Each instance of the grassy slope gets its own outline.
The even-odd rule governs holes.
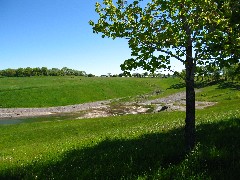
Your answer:
[[[240,93],[235,87],[230,88],[215,85],[203,89],[197,96],[197,100],[214,101],[218,101],[217,105],[206,109],[197,111],[197,134],[198,144],[195,150],[189,155],[184,154],[183,136],[184,116],[184,112],[163,112],[158,114],[140,115],[131,115],[115,117],[77,120],[65,120],[70,117],[54,117],[44,120],[40,118],[41,122],[27,123],[16,125],[10,125],[0,126],[0,179],[7,178],[40,178],[45,179],[49,178],[66,179],[79,177],[81,179],[109,179],[116,178],[135,179],[139,178],[148,179],[206,179],[210,178],[217,179],[234,179],[240,176],[240,132],[240,113],[239,109]]]
[[[148,93],[157,89],[164,89],[168,86],[175,83],[180,81],[176,79],[167,80],[165,79],[135,78],[97,78],[74,77],[75,78],[67,77],[32,77],[30,78],[0,78],[0,107],[45,107],[65,105],[76,104],[101,100],[131,96]]]

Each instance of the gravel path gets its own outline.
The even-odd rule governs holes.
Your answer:
[[[49,115],[64,113],[76,112],[83,111],[88,111],[88,113],[78,118],[83,118],[102,117],[114,115],[114,113],[108,113],[112,111],[111,106],[107,105],[112,101],[108,100],[106,101],[100,101],[81,104],[64,106],[53,107],[45,108],[0,108],[0,119],[14,119],[24,117],[44,116]],[[143,113],[147,112],[148,108],[146,108],[146,105],[155,105],[155,110],[152,112],[158,112],[167,110],[168,111],[185,111],[185,92],[180,92],[169,96],[152,100],[149,100],[139,103],[134,102],[126,103],[125,107],[119,107],[123,109],[118,109],[118,111],[125,110],[123,114],[134,114]],[[196,101],[196,109],[202,109],[209,106],[213,106],[216,102],[200,102]],[[199,93],[199,90],[195,91]]]
[[[81,111],[88,110],[93,108],[97,108],[106,106],[110,101],[96,101],[98,102],[93,102],[81,104],[64,106],[53,107],[45,108],[0,108],[0,119],[24,117],[28,117],[41,116],[55,114],[60,113],[64,113]]]
[[[154,104],[158,107],[155,110],[155,112],[159,112],[164,110],[175,111],[185,111],[186,109],[186,92],[179,92],[181,93],[176,93],[172,95],[162,98],[160,98],[153,100],[146,101],[145,104]],[[203,102],[195,101],[195,105],[196,109],[202,109],[206,107],[212,106],[216,104],[216,102]],[[195,93],[200,92],[200,90],[196,90]]]
[[[185,100],[186,96],[185,94],[187,93],[184,92],[179,92],[181,93],[176,93],[172,95],[166,97],[160,98],[153,100],[149,100],[144,103],[146,104],[164,104],[173,103],[177,101],[184,100]]]

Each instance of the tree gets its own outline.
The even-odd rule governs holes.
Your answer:
[[[9,77],[14,77],[16,75],[16,71],[13,69],[9,68],[5,70],[4,69],[3,75]]]
[[[222,0],[216,0],[213,2],[217,2],[218,10],[225,15],[225,19],[228,19],[228,26],[226,26],[223,30],[227,38],[222,39],[224,38],[218,39],[222,42],[217,44],[212,44],[212,49],[210,50],[215,51],[217,51],[216,50],[224,52],[229,55],[230,54],[229,58],[230,64],[226,64],[226,62],[224,65],[229,67],[232,64],[237,64],[239,63],[240,55],[239,36],[240,37],[240,10],[240,1],[238,0],[230,0],[226,1]],[[215,28],[213,25],[211,29]],[[221,63],[220,65],[221,69],[223,66],[221,67]]]
[[[44,76],[48,76],[49,75],[49,71],[47,67],[42,67],[41,70],[42,75]]]
[[[230,66],[223,69],[223,73],[225,74],[223,74],[226,80],[229,80],[234,81],[234,79],[237,80],[239,80],[240,74],[240,63],[236,64]]]
[[[170,61],[176,59],[182,62],[185,66],[186,74],[185,78],[186,88],[186,108],[185,131],[186,148],[188,151],[194,148],[195,144],[195,102],[194,79],[196,65],[202,65],[215,64],[221,66],[232,62],[232,57],[234,53],[235,57],[239,52],[238,48],[234,48],[234,52],[232,52],[233,47],[239,47],[240,43],[240,39],[239,32],[234,30],[239,28],[239,23],[231,23],[231,14],[234,12],[230,6],[230,0],[221,1],[213,0],[200,0],[196,1],[192,0],[151,0],[144,8],[140,0],[135,0],[125,6],[122,0],[118,0],[114,2],[111,0],[103,0],[102,4],[96,2],[96,11],[99,15],[99,19],[96,24],[92,21],[89,22],[93,29],[93,33],[102,33],[102,37],[121,38],[127,38],[129,46],[132,52],[132,58],[125,60],[121,67],[126,72],[139,67],[152,72],[162,68],[171,69]]]
[[[39,76],[41,73],[41,69],[38,67],[34,68],[32,68],[32,75],[35,76]]]
[[[125,74],[121,73],[117,76],[119,77],[123,77],[124,75]]]
[[[32,75],[32,68],[28,67],[24,69],[24,76],[29,77]]]
[[[221,74],[221,69],[215,66],[214,66],[212,70],[213,70],[212,73],[212,80],[216,82],[218,82],[220,80]]]
[[[148,72],[144,72],[143,75],[143,77],[147,77],[148,76]]]
[[[56,68],[51,68],[53,69],[49,69],[49,75],[52,76],[59,76],[60,74],[60,69]]]
[[[87,74],[87,77],[95,77],[95,75],[90,73],[91,74]]]
[[[24,69],[22,68],[18,68],[16,71],[16,76],[19,77],[24,77]]]

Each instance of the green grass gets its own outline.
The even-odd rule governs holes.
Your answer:
[[[32,77],[28,78],[0,78],[0,107],[8,107],[6,108],[15,107],[46,107],[67,105],[76,104],[95,101],[126,97],[129,96],[134,96],[148,93],[157,89],[164,90],[173,84],[180,81],[177,79],[168,79],[134,78],[102,78],[94,77],[96,78],[76,77]]]
[[[23,121],[24,122],[32,122],[12,125],[0,125],[0,179],[94,179],[235,179],[240,177],[240,129],[239,90],[233,86],[229,88],[218,84],[216,85],[203,88],[197,95],[197,100],[218,102],[215,106],[196,111],[197,145],[193,152],[189,154],[185,154],[184,147],[184,112],[163,112],[155,114],[135,115],[90,119],[75,120],[73,116],[66,116],[37,118]],[[165,93],[167,93],[173,89],[168,89]]]

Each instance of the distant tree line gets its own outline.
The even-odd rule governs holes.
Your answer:
[[[9,68],[4,70],[0,70],[0,76],[11,77],[23,77],[40,76],[86,76],[86,72],[72,69],[65,67],[61,68],[63,69],[53,68],[49,69],[46,67],[39,68],[39,67],[34,68],[26,67],[28,68],[23,68],[13,69]]]
[[[232,65],[226,66],[222,68],[218,66],[211,65],[207,66],[200,66],[196,67],[196,73],[195,77],[197,81],[209,81],[207,82],[214,81],[224,80],[227,81],[240,81],[240,63],[237,63]],[[181,72],[175,72],[174,76],[175,75],[181,77],[185,77],[185,75],[186,71],[184,70]]]
[[[130,75],[133,77],[144,78],[148,77],[153,78],[166,78],[173,77],[173,75],[171,75],[168,73],[169,74],[155,73],[151,73],[146,72],[142,73],[141,74],[139,73],[134,73]]]
[[[101,77],[128,77],[143,78],[163,78],[176,77],[173,75],[168,74],[170,73],[166,74],[158,73],[153,73],[145,72],[141,73],[135,72],[137,73],[130,73],[124,74],[126,73],[115,74],[111,75],[113,74],[109,73],[106,75],[101,75]]]

